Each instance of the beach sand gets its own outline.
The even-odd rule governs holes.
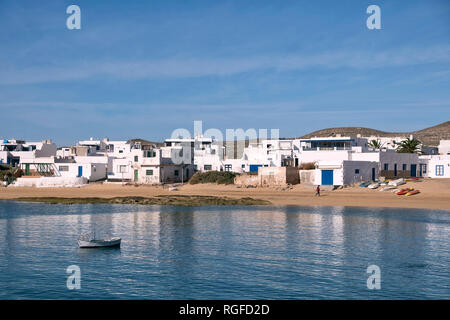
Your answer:
[[[197,195],[238,198],[248,197],[270,201],[274,205],[336,206],[383,207],[440,209],[450,210],[450,179],[425,179],[419,182],[410,182],[399,187],[412,187],[421,191],[422,193],[408,197],[399,196],[389,191],[382,192],[358,187],[349,187],[333,191],[329,190],[323,190],[320,197],[315,197],[314,189],[301,184],[295,185],[289,190],[281,190],[281,188],[264,187],[252,188],[239,188],[233,185],[222,185],[208,184],[186,185],[179,187],[177,191],[169,191],[167,186],[123,186],[119,184],[109,184],[93,183],[81,188],[51,188],[17,187],[0,188],[0,199],[13,199],[23,197],[56,197],[73,198],[94,197],[107,198],[133,196],[152,197],[159,195]]]

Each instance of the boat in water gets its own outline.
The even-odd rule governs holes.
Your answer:
[[[121,238],[116,237],[112,238],[104,239],[95,239],[95,235],[91,234],[81,234],[79,238],[78,239],[78,244],[80,248],[91,248],[112,247],[120,247],[121,242]]]

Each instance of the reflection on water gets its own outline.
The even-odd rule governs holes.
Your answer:
[[[96,204],[78,205],[53,205],[7,201],[0,204],[0,298],[15,299],[24,298],[105,299],[128,298],[169,299],[322,299],[437,298],[450,298],[448,266],[450,262],[450,211],[443,211],[333,207],[175,207]],[[98,237],[117,236],[122,238],[121,248],[79,249],[76,242],[78,234],[95,230]],[[66,285],[66,268],[73,263],[81,268],[81,290],[67,290]],[[382,275],[382,290],[368,290],[366,268],[371,264],[379,265]]]

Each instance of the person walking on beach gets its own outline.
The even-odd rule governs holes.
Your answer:
[[[315,196],[320,196],[320,185],[317,185],[316,192]]]
[[[317,185],[316,192],[315,196],[316,194],[316,196],[320,196],[320,185]]]

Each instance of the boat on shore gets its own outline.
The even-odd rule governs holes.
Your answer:
[[[405,196],[409,196],[414,195],[420,193],[420,191],[418,190],[413,190],[405,194]]]
[[[385,186],[382,188],[378,190],[381,191],[386,191],[391,190],[397,188],[394,186]]]
[[[379,187],[381,185],[378,183],[373,183],[367,186],[369,187],[367,188],[371,189],[375,189]]]
[[[411,188],[406,188],[408,189],[402,189],[398,192],[395,194],[400,195],[404,195],[408,193],[409,192],[413,191],[415,189]]]
[[[112,238],[104,239],[95,239],[95,236],[91,234],[82,234],[78,239],[78,244],[80,248],[91,248],[112,247],[120,247],[121,242],[121,238],[116,237]]]
[[[400,185],[402,185],[406,183],[405,179],[402,178],[398,179],[389,181],[389,183],[388,184],[392,186],[396,187]]]

